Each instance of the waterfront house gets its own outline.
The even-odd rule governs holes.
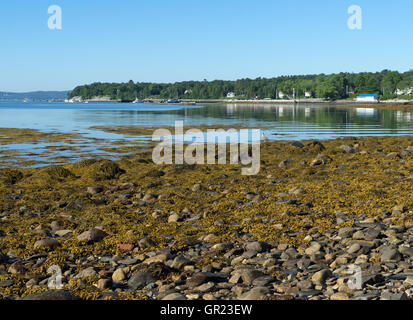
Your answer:
[[[400,88],[396,89],[395,94],[398,95],[409,95],[413,94],[413,86],[412,88],[398,89]]]
[[[378,95],[376,94],[361,94],[356,97],[356,102],[376,102],[376,104],[379,100]]]
[[[83,100],[81,96],[74,96],[76,97],[71,97],[73,98],[69,99],[69,102],[73,103],[76,102],[82,102]]]
[[[227,98],[234,98],[235,97],[235,93],[234,92],[230,92],[227,94]]]

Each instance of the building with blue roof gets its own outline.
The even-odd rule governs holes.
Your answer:
[[[357,96],[356,101],[359,102],[373,102],[377,103],[379,102],[379,98],[377,94],[361,94]]]

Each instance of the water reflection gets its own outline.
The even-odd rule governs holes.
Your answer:
[[[344,136],[387,135],[409,135],[413,133],[412,112],[408,111],[375,109],[371,108],[347,108],[321,104],[272,105],[248,104],[207,104],[203,106],[191,106],[175,105],[100,103],[78,104],[52,103],[29,103],[0,101],[0,127],[15,128],[29,128],[65,132],[78,132],[89,138],[97,138],[104,139],[108,142],[125,137],[121,135],[108,133],[98,130],[91,130],[90,126],[174,126],[175,121],[182,120],[186,128],[202,125],[211,125],[234,126],[239,124],[249,126],[266,126],[265,135],[270,139],[276,140],[285,139],[324,139]]]

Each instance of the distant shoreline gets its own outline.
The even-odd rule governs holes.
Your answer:
[[[322,104],[339,106],[352,107],[362,106],[371,108],[392,107],[413,107],[413,100],[387,100],[376,102],[360,102],[348,100],[339,100],[331,101],[320,99],[306,99],[284,100],[280,99],[262,100],[264,99],[257,100],[218,99],[177,99],[175,103],[180,103],[188,105],[205,103],[228,104],[284,104],[288,105],[295,104]],[[111,102],[118,103],[122,101],[106,99],[99,98],[101,99],[88,99],[83,102]],[[143,103],[169,103],[164,99],[143,99]],[[123,101],[124,103],[132,103],[127,101]]]

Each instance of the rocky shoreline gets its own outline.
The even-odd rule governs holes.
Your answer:
[[[24,169],[0,169],[0,299],[11,300],[89,299],[226,300],[413,300],[413,139],[409,137],[382,137],[360,138],[351,137],[326,141],[268,142],[261,145],[261,170],[257,176],[242,176],[238,165],[155,165],[151,160],[151,152],[144,149],[134,155],[115,161],[100,159],[82,161],[74,164]],[[62,290],[52,290],[47,286],[54,270],[61,270]],[[362,271],[360,287],[349,286],[349,269]]]

